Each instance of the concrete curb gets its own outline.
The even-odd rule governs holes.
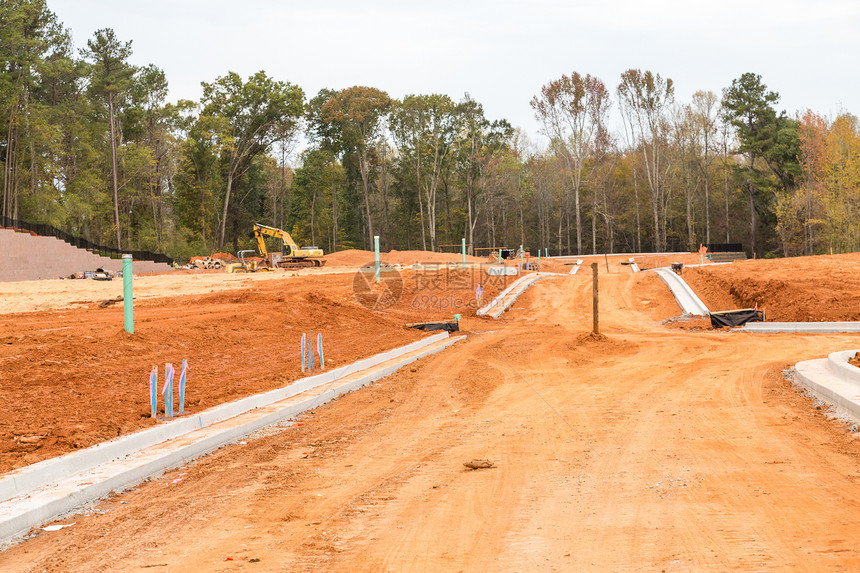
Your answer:
[[[734,328],[731,330],[739,332],[762,333],[855,333],[860,332],[860,322],[756,322],[752,323],[748,323],[742,327]]]
[[[529,273],[531,274],[524,275],[512,283],[498,295],[489,303],[475,312],[477,316],[482,316],[488,313],[493,307],[499,303],[522,282],[532,276],[537,276],[537,273]]]
[[[53,481],[81,472],[112,460],[236,416],[248,411],[282,400],[313,388],[437,342],[447,337],[449,333],[440,333],[401,347],[319,374],[299,379],[288,386],[214,407],[194,415],[159,424],[155,427],[124,436],[75,452],[17,469],[4,475],[0,481],[0,501],[15,497]]]
[[[576,259],[575,262],[576,263],[573,267],[569,273],[571,275],[576,275],[578,271],[579,271],[583,263],[582,259]]]
[[[848,359],[854,355],[858,350],[845,350],[831,353],[826,359],[816,359],[798,362],[795,367],[793,376],[794,382],[803,386],[819,399],[833,407],[840,413],[860,424],[860,369],[848,364]]]
[[[667,267],[652,269],[669,287],[682,310],[684,316],[707,316],[710,314],[708,309],[682,278],[668,268]]]
[[[54,478],[37,489],[30,488],[27,493],[0,503],[0,545],[7,544],[35,527],[73,511],[114,491],[120,491],[171,468],[176,467],[227,444],[238,440],[252,432],[319,406],[341,395],[377,380],[420,358],[440,351],[465,337],[451,338],[446,332],[421,341],[422,345],[416,348],[414,343],[400,349],[413,348],[365,366],[371,368],[383,362],[395,362],[338,384],[338,380],[332,380],[305,390],[320,390],[304,397],[296,393],[220,422],[134,452],[130,455],[116,459],[104,458],[102,463],[82,472],[59,479]],[[348,378],[356,373],[354,369],[350,374],[340,378]],[[368,363],[371,359],[357,362]]]
[[[511,306],[526,289],[545,276],[565,276],[559,273],[539,272],[525,275],[513,283],[490,302],[475,313],[479,316],[488,315],[497,320],[505,310]]]

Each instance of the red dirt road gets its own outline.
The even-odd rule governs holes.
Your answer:
[[[103,503],[68,529],[39,535],[0,554],[2,571],[727,571],[857,571],[860,567],[856,533],[860,527],[860,444],[857,437],[816,409],[781,377],[789,363],[860,345],[860,337],[848,335],[753,335],[718,332],[688,333],[656,323],[669,297],[645,274],[633,275],[614,266],[615,274],[601,276],[601,325],[607,339],[590,338],[590,275],[544,279],[522,296],[501,321],[466,318],[469,339],[367,388],[350,394],[304,417],[301,425],[269,431],[243,445],[235,445]],[[462,464],[476,457],[493,460],[493,469],[469,471]]]

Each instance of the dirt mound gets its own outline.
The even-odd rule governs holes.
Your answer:
[[[860,321],[860,254],[841,255],[746,261],[725,265],[684,269],[683,277],[710,309],[715,311],[757,307],[765,311],[767,320],[816,322],[827,321]]]
[[[445,253],[417,250],[411,250],[403,251],[393,250],[386,253],[381,253],[380,258],[383,263],[402,265],[412,265],[416,263],[428,263],[437,264],[462,262],[462,253]],[[375,255],[373,251],[350,249],[329,254],[324,257],[328,266],[343,266],[356,267],[375,262]],[[485,263],[488,259],[481,257],[466,256],[466,260],[470,263]]]
[[[417,263],[453,263],[462,262],[462,253],[445,253],[417,250],[413,250],[401,251],[393,250],[383,256],[383,260],[391,264],[410,265]],[[467,255],[466,261],[470,263],[482,263],[488,260],[484,257],[475,257]]]
[[[358,267],[368,263],[374,262],[374,252],[370,251],[354,249],[349,249],[328,254],[322,258],[326,261],[326,265],[330,267],[344,266],[351,267]]]

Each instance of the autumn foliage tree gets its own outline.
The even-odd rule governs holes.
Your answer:
[[[583,76],[577,72],[573,72],[543,86],[540,94],[531,99],[531,105],[543,127],[544,134],[549,138],[554,149],[565,160],[574,196],[574,207],[576,226],[577,254],[582,253],[582,220],[580,198],[584,166],[593,152],[593,142],[598,133],[604,126],[609,106],[609,93],[601,80],[590,75]]]

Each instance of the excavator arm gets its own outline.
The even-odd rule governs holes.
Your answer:
[[[262,257],[266,257],[268,253],[263,236],[271,236],[280,239],[284,247],[283,252],[284,256],[297,256],[296,254],[299,249],[297,244],[293,240],[291,236],[284,230],[259,224],[254,224],[254,234],[257,241],[259,251]]]
[[[315,247],[306,247],[300,248],[287,231],[265,225],[254,223],[253,230],[260,254],[265,258],[270,258],[265,243],[265,236],[275,237],[281,241],[283,246],[280,267],[306,266],[320,267],[325,261],[318,259],[324,255],[322,250]]]

